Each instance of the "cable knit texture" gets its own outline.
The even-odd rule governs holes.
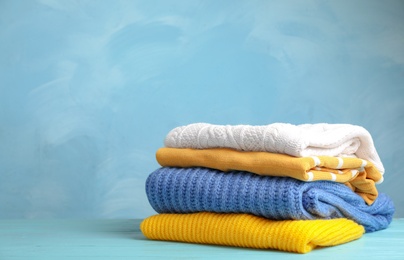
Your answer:
[[[295,220],[275,221],[247,214],[222,214],[207,212],[187,214],[161,214],[149,217],[142,222],[140,227],[143,234],[150,239],[187,242],[192,243],[208,244],[265,249],[275,249],[285,251],[301,253],[306,253],[318,246],[333,246],[352,241],[359,238],[363,235],[364,231],[363,227],[350,220],[344,219],[322,220]]]
[[[217,148],[230,148],[245,151],[259,151],[266,152],[281,153],[299,157],[317,156],[321,155],[328,156],[355,156],[372,162],[383,175],[384,168],[374,145],[373,140],[369,132],[364,127],[347,124],[326,124],[328,123],[295,125],[284,123],[276,123],[262,126],[240,125],[215,125],[204,123],[196,123],[175,128],[169,132],[165,139],[165,146],[173,148],[192,148],[196,149]]]
[[[216,169],[222,171],[229,171],[233,170],[246,171],[262,175],[290,177],[304,181],[328,180],[347,184],[355,192],[363,198],[368,204],[372,204],[378,195],[375,183],[381,181],[383,177],[373,164],[362,159],[356,158],[322,156],[302,157],[294,157],[289,155],[264,152],[248,152],[225,148],[203,149],[177,148],[165,148],[159,149],[156,153],[156,158],[161,166],[176,167],[204,167]]]
[[[390,198],[382,192],[372,205],[367,205],[363,199],[343,184],[327,181],[305,182],[286,177],[280,177],[262,176],[247,172],[235,171],[227,173],[207,168],[179,168],[163,167],[150,174],[146,181],[146,193],[152,207],[159,213],[188,213],[206,211],[228,213],[248,213],[274,220],[301,219],[301,220],[347,218],[364,226],[367,232],[371,232],[386,228],[391,221],[394,211],[394,205]]]

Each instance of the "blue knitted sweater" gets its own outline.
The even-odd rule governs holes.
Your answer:
[[[276,220],[295,219],[319,219],[348,218],[364,226],[367,232],[371,232],[386,228],[391,221],[394,211],[393,201],[385,194],[381,193],[372,205],[367,205],[363,199],[343,184],[327,181],[305,182],[286,177],[261,176],[247,172],[235,171],[226,173],[216,170],[204,168],[185,168],[163,167],[151,173],[146,182],[146,192],[151,206],[159,213],[187,213],[204,211],[223,212],[248,213]]]

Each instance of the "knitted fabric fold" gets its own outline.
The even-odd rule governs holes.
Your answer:
[[[150,174],[146,181],[146,193],[151,206],[159,213],[188,213],[205,211],[227,213],[248,213],[274,220],[299,219],[304,220],[321,219],[348,218],[364,226],[367,232],[371,232],[386,228],[391,221],[394,211],[393,201],[386,195],[381,192],[372,205],[367,205],[363,199],[343,184],[327,181],[304,182],[288,177],[261,176],[253,173],[238,171],[226,172],[205,168],[184,168],[162,167]]]
[[[142,222],[140,227],[142,232],[147,238],[157,240],[178,241],[191,243],[208,244],[265,249],[274,249],[284,251],[302,253],[306,253],[319,246],[333,246],[349,242],[359,238],[363,235],[364,231],[363,227],[350,220],[344,219],[322,220],[293,220],[275,221],[247,214],[222,214],[207,212],[190,214],[159,214],[147,218]]]
[[[205,167],[227,172],[233,170],[246,171],[261,175],[291,177],[299,180],[306,181],[328,180],[343,183],[349,182],[348,186],[355,192],[361,196],[368,204],[372,204],[379,194],[374,183],[382,182],[383,176],[372,163],[359,158],[335,157],[326,156],[294,157],[289,155],[264,152],[247,152],[224,148],[206,149],[174,148],[160,148],[156,153],[156,159],[161,166],[168,167]]]
[[[177,148],[192,148],[196,149],[219,148],[228,148],[245,151],[257,151],[288,154],[297,157],[320,156],[354,156],[372,162],[383,175],[384,168],[373,142],[371,135],[366,129],[360,126],[347,124],[329,124],[325,123],[313,124],[294,125],[285,123],[275,123],[267,125],[258,126],[244,125],[215,125],[204,123],[195,123],[172,129],[167,135],[164,142],[166,147]]]

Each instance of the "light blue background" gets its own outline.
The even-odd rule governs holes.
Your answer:
[[[397,207],[396,217],[404,217],[404,169],[404,1],[339,1],[284,1],[145,1],[113,1],[1,0],[0,5],[0,218],[144,218],[154,213],[147,200],[144,190],[144,183],[149,173],[156,169],[155,152],[161,146],[168,131],[177,126],[198,122],[263,125],[276,122],[303,123],[349,123],[364,126],[372,135],[377,149],[386,169],[385,180],[378,188],[392,197]]]

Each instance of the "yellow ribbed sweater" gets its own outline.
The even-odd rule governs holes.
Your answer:
[[[172,167],[205,167],[220,170],[225,172],[233,170],[246,171],[261,175],[280,176],[291,177],[303,181],[309,181],[326,180],[344,183],[361,196],[368,204],[372,204],[377,197],[378,193],[375,183],[382,181],[383,176],[372,163],[359,158],[336,157],[326,156],[296,157],[284,154],[271,153],[265,152],[247,152],[224,148],[202,149],[178,148],[165,148],[159,148],[156,154],[156,159],[161,166]]]
[[[142,222],[140,227],[142,232],[147,238],[157,240],[178,241],[191,243],[208,244],[265,249],[273,249],[292,252],[302,253],[306,253],[318,246],[333,246],[352,241],[361,237],[364,232],[364,228],[351,220],[345,219],[317,220],[288,220],[276,221],[248,214],[224,213],[200,212],[201,213],[183,214],[158,214],[147,218]]]

